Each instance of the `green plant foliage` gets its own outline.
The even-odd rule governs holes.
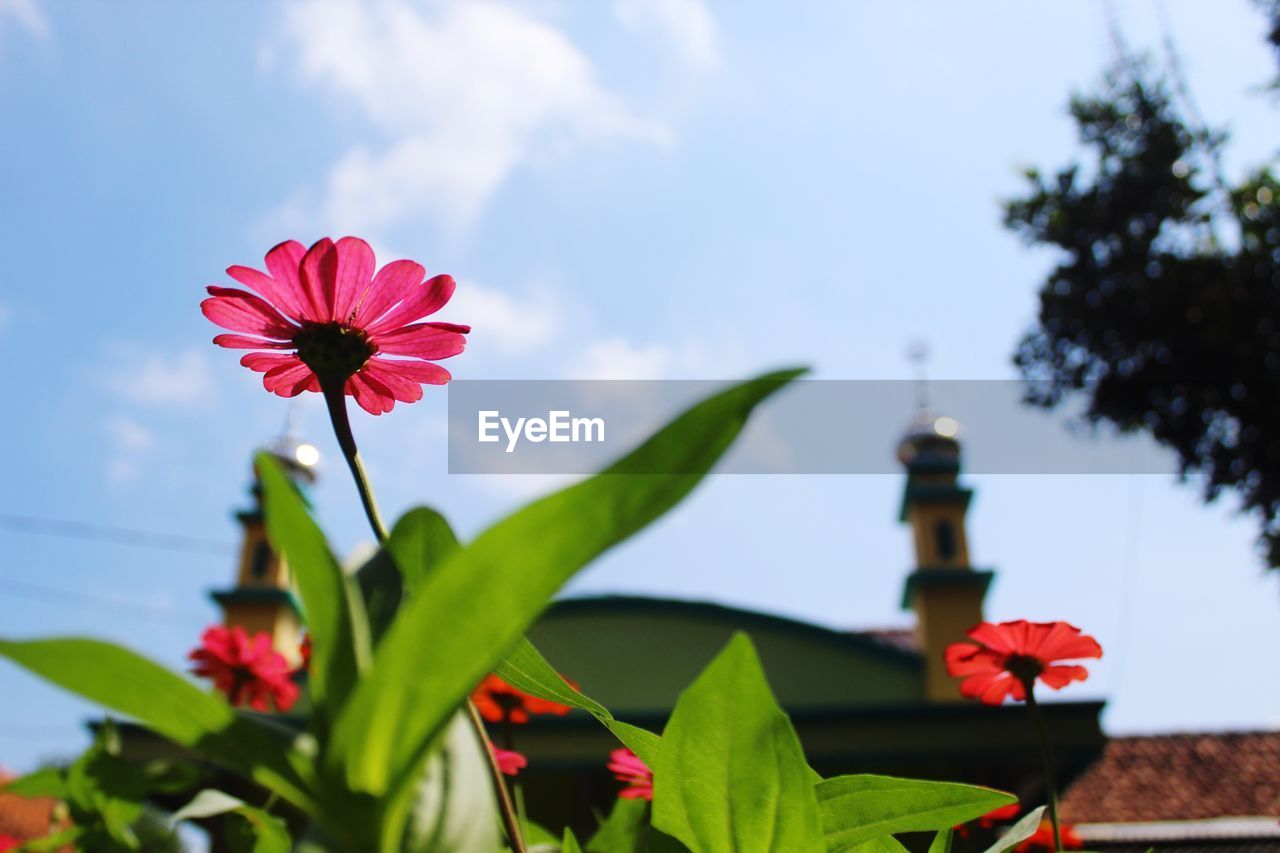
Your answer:
[[[560,853],[583,853],[582,849],[579,844],[571,829],[567,828],[564,831],[564,835]]]
[[[262,809],[250,806],[241,800],[218,790],[207,789],[199,792],[192,801],[175,813],[171,818],[174,824],[187,819],[207,818],[219,815],[235,815],[239,818],[227,828],[226,839],[232,853],[290,853],[293,847],[292,840],[283,822]]]
[[[312,645],[309,685],[313,714],[324,720],[328,717],[328,705],[339,705],[353,689],[362,671],[367,669],[370,655],[369,629],[361,598],[334,558],[322,533],[311,517],[299,492],[272,454],[259,453],[255,462],[263,486],[265,519],[268,536],[274,550],[286,560],[301,597]]]
[[[938,832],[935,836],[929,848],[928,853],[950,853],[952,845],[953,836],[952,829],[946,829]]]
[[[892,836],[883,836],[863,842],[852,848],[845,848],[855,853],[909,853],[908,848]]]
[[[655,773],[654,826],[679,840],[696,853],[719,853],[725,851],[823,850],[824,839],[812,777],[794,729],[772,695],[751,642],[744,634],[738,634],[680,697],[665,730]]]
[[[403,837],[399,850],[403,853],[470,853],[474,851],[497,850],[502,846],[498,810],[490,780],[487,761],[475,733],[463,714],[455,714],[447,728],[440,748],[432,752],[413,791]]]
[[[570,686],[526,638],[521,638],[514,649],[495,667],[495,672],[506,681],[521,690],[536,696],[586,711],[597,719],[651,768],[657,760],[661,738],[647,730],[616,720],[606,708]]]
[[[1005,853],[1032,836],[1041,824],[1046,807],[1040,806],[1027,813],[1019,820],[995,843],[988,848],[984,853]]]
[[[980,786],[907,779],[868,774],[837,777],[820,782],[816,787],[828,851],[852,850],[868,840],[903,832],[946,830],[956,825],[981,816],[994,809],[1017,801],[1013,795]]]
[[[638,853],[642,848],[642,844],[648,825],[649,803],[642,799],[631,799],[617,798],[609,814],[586,844],[587,853]]]
[[[786,371],[737,385],[692,407],[607,471],[531,504],[498,523],[426,575],[412,599],[406,602],[379,644],[374,661],[375,678],[364,679],[339,714],[327,760],[333,769],[342,769],[349,788],[379,796],[408,783],[436,733],[477,682],[499,662],[563,583],[599,554],[643,528],[677,503],[700,481],[741,430],[754,407],[801,371]],[[676,470],[684,473],[614,476],[623,471],[637,470]]]

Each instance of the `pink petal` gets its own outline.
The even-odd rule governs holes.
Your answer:
[[[267,372],[277,367],[297,365],[302,363],[296,355],[288,354],[254,352],[244,355],[240,360],[240,364],[256,372]]]
[[[364,240],[354,237],[344,237],[337,242],[335,248],[337,256],[333,308],[331,319],[340,322],[346,322],[360,298],[369,289],[376,264],[374,253]]]
[[[450,372],[442,366],[432,363],[413,360],[385,359],[374,358],[368,363],[378,362],[381,368],[389,370],[404,378],[421,384],[438,385],[447,384],[451,378]]]
[[[406,377],[395,371],[393,367],[388,367],[389,362],[375,358],[368,361],[363,367],[361,372],[376,380],[389,390],[395,400],[407,403],[415,402],[421,399],[423,395],[421,384]]]
[[[238,349],[291,349],[294,345],[289,341],[274,341],[230,334],[219,334],[213,338],[213,343],[222,347]]]
[[[345,389],[347,394],[354,397],[358,405],[370,414],[377,416],[391,409],[394,405],[394,400],[384,386],[371,379],[362,371],[349,378]]]
[[[281,243],[271,249],[267,254],[265,260],[268,270],[275,281],[280,291],[287,294],[289,302],[298,310],[300,319],[320,322],[325,318],[314,314],[310,309],[309,299],[300,277],[300,267],[307,250],[299,241],[290,240]]]
[[[301,286],[306,295],[313,318],[318,322],[328,322],[332,319],[337,270],[337,255],[334,244],[329,238],[322,238],[309,249],[301,262],[300,271]]]
[[[202,311],[208,319],[232,331],[245,332],[281,339],[291,339],[298,329],[284,318],[270,305],[259,297],[246,291],[223,287],[211,286],[207,288],[212,297],[201,302]]]
[[[447,275],[437,275],[405,294],[402,302],[367,329],[372,335],[380,331],[390,331],[436,312],[447,303],[453,294],[456,285],[452,277]]]
[[[425,359],[440,359],[459,354],[465,349],[466,339],[463,334],[455,331],[442,329],[436,324],[424,323],[406,326],[396,331],[371,336],[370,340],[378,351],[391,354],[412,356]]]
[[[1074,681],[1083,681],[1088,679],[1088,673],[1085,667],[1077,665],[1054,665],[1046,668],[1039,676],[1040,680],[1048,686],[1054,689],[1061,689]]]
[[[296,365],[283,364],[269,370],[264,374],[263,383],[266,389],[283,397],[291,397],[295,396],[305,389],[309,380],[314,377],[309,367],[299,361]]]
[[[381,317],[386,311],[399,302],[422,282],[425,276],[425,268],[415,262],[407,260],[397,260],[386,265],[375,275],[367,292],[359,299],[354,307],[357,313],[359,327],[366,328]]]
[[[227,274],[239,283],[256,291],[280,311],[298,321],[304,319],[299,307],[294,301],[292,290],[282,286],[271,277],[255,269],[238,265],[234,265],[226,269]]]

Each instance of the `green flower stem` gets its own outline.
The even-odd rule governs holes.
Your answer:
[[[337,440],[353,476],[368,520],[379,543],[384,543],[389,535],[382,519],[351,429],[346,404],[343,383],[322,383],[323,393]],[[473,703],[468,699],[466,703],[469,719],[486,755],[504,826],[514,853],[527,853],[520,827],[520,822],[483,721]]]
[[[1054,846],[1056,851],[1062,851],[1060,827],[1057,810],[1057,793],[1055,767],[1050,743],[1043,717],[1034,695],[1034,682],[1025,685],[1026,693],[1026,705],[1030,716],[1036,728],[1040,744],[1045,776],[1047,803],[1054,836]]]
[[[381,517],[351,429],[346,406],[343,383],[322,383],[322,390],[338,443],[351,470],[367,517],[376,537],[380,543],[386,540],[388,531]]]

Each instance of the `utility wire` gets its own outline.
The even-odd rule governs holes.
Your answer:
[[[193,611],[178,611],[163,607],[150,606],[142,603],[108,597],[82,591],[56,588],[8,578],[0,578],[0,594],[59,605],[111,612],[124,616],[152,621],[167,622],[189,626],[193,623],[201,624],[209,619],[208,614],[199,614]]]
[[[234,552],[234,546],[229,543],[177,534],[141,530],[75,521],[5,513],[0,513],[0,528],[21,532],[67,538],[113,542],[138,547],[212,555],[225,557]]]

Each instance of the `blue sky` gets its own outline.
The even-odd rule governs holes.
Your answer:
[[[252,449],[279,432],[288,408],[208,340],[214,332],[196,306],[230,263],[253,265],[280,239],[360,234],[387,260],[406,255],[461,282],[442,319],[473,324],[469,351],[448,366],[464,378],[730,378],[781,365],[807,362],[824,378],[907,378],[907,342],[928,339],[936,378],[1005,378],[1051,256],[1027,249],[999,226],[999,200],[1019,191],[1022,165],[1058,166],[1075,151],[1067,95],[1094,82],[1112,53],[1102,5],[810,3],[780,20],[776,4],[675,0],[571,4],[554,0],[376,0],[367,4],[0,1],[0,250],[0,359],[5,365],[0,513],[80,520],[235,542]],[[970,533],[976,563],[998,569],[988,616],[1069,619],[1099,637],[1108,654],[1072,698],[1108,697],[1105,724],[1113,733],[1280,725],[1280,596],[1255,557],[1253,523],[1160,475],[1078,477],[976,476]],[[596,564],[571,588],[713,599],[845,627],[909,624],[896,605],[911,560],[907,532],[894,522],[901,477],[713,477],[676,513]],[[0,634],[19,636],[74,633],[113,637],[175,666],[216,613],[204,593],[232,580],[232,556],[188,554],[0,530]],[[1235,135],[1226,164],[1232,175],[1272,154],[1280,116],[1256,91],[1275,71],[1251,3],[1164,2],[1200,109]],[[393,515],[419,502],[439,506],[468,535],[546,484],[445,474],[443,391],[381,419],[352,415],[385,508]],[[0,765],[18,769],[77,749],[90,708],[0,663]],[[342,552],[366,539],[359,508],[315,399],[299,406],[299,427],[326,455],[316,510]],[[1158,44],[1160,2],[1115,2],[1124,34],[1138,47]]]

